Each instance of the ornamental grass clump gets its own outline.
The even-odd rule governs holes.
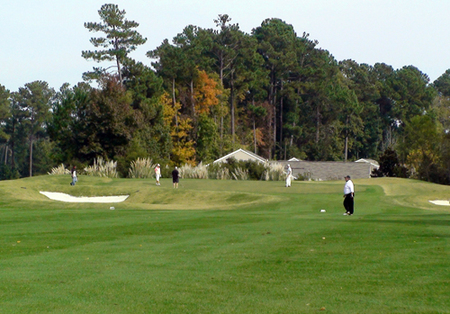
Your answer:
[[[238,167],[232,172],[232,176],[234,180],[248,180],[249,176],[249,172],[247,169],[243,169],[239,167]]]
[[[230,180],[231,178],[230,172],[228,168],[218,168],[216,172],[216,177],[214,177],[218,180]]]
[[[50,175],[59,175],[70,174],[70,170],[65,168],[64,164],[62,164],[57,167],[52,168],[50,173],[49,171],[48,174]]]
[[[89,176],[105,177],[112,178],[116,178],[118,177],[117,168],[117,162],[111,161],[106,161],[106,163],[102,157],[98,157],[97,159],[94,159],[94,164],[85,168],[84,169],[85,174]]]
[[[283,165],[278,163],[267,163],[265,166],[266,169],[263,175],[263,179],[266,181],[282,181],[286,179],[286,173]]]
[[[150,178],[154,177],[155,172],[154,170],[155,166],[152,162],[152,159],[148,158],[137,158],[135,161],[131,162],[130,168],[128,173],[128,177],[131,178]]]
[[[208,179],[208,170],[207,166],[202,164],[202,162],[200,162],[196,167],[186,164],[181,167],[180,167],[179,171],[182,178],[197,179]]]

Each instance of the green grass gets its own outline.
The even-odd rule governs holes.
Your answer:
[[[450,187],[403,179],[355,180],[356,190],[355,216],[343,216],[342,196],[343,182],[294,182],[292,188],[285,188],[281,182],[182,180],[178,190],[173,189],[169,179],[162,179],[162,186],[155,186],[154,180],[107,179],[82,176],[75,187],[69,186],[69,176],[43,176],[0,183],[0,313],[315,313],[324,311],[328,313],[450,313],[450,208],[430,204],[428,200],[449,198]],[[51,201],[38,191],[56,191],[78,196],[130,195],[126,202],[114,204],[66,203]]]

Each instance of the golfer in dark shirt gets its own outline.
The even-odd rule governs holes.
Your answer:
[[[175,165],[175,169],[172,171],[173,185],[174,188],[178,188],[179,178],[179,173],[176,166]]]

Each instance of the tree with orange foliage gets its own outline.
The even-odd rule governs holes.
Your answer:
[[[218,88],[218,83],[214,79],[209,77],[205,71],[201,70],[198,74],[196,81],[194,93],[195,105],[196,113],[200,115],[204,113],[209,114],[212,107],[219,104],[219,100],[218,98],[222,93],[221,89]]]

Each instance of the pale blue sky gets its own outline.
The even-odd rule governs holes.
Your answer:
[[[127,12],[126,17],[141,24],[137,30],[149,40],[133,53],[132,57],[149,65],[151,61],[145,55],[147,51],[155,49],[166,37],[170,40],[186,26],[190,24],[205,28],[214,28],[214,19],[220,14],[228,14],[232,19],[231,23],[238,23],[244,32],[249,33],[267,18],[279,18],[292,25],[299,36],[304,32],[309,33],[311,39],[319,40],[319,47],[328,50],[337,60],[352,59],[360,63],[374,64],[381,61],[397,69],[407,65],[414,65],[429,76],[432,82],[450,68],[450,58],[448,52],[450,45],[450,0],[277,0],[239,0],[210,1],[206,0],[122,0],[118,1],[88,0],[0,0],[0,27],[1,31],[0,68],[0,84],[13,91],[35,80],[44,80],[57,91],[65,81],[73,85],[82,80],[81,74],[99,65],[81,58],[81,51],[93,49],[88,40],[95,35],[83,27],[84,22],[99,22],[98,10],[104,3],[114,3]]]

